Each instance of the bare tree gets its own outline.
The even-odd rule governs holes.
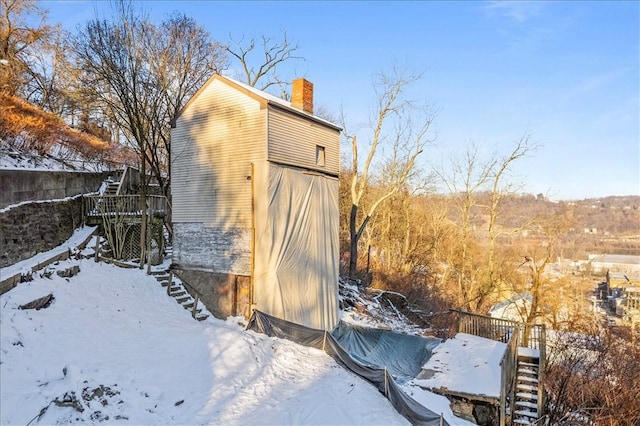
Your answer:
[[[82,71],[81,79],[92,95],[109,110],[123,135],[137,151],[140,158],[140,170],[143,181],[140,197],[142,214],[146,217],[146,196],[149,170],[153,173],[162,190],[168,193],[168,178],[170,121],[193,93],[214,73],[219,71],[224,63],[222,46],[210,40],[209,34],[192,19],[182,16],[173,16],[159,27],[150,22],[127,1],[121,1],[116,4],[116,12],[114,21],[94,19],[72,41],[70,48],[75,53],[78,65]],[[143,220],[142,235],[146,235],[146,226]],[[141,241],[141,254],[145,244]]]
[[[519,287],[515,289],[517,293],[528,292],[531,296],[531,304],[521,314],[524,323],[528,325],[536,323],[545,315],[544,309],[550,310],[552,305],[557,305],[565,301],[560,300],[556,292],[551,290],[551,286],[559,287],[561,283],[556,283],[548,268],[556,259],[557,247],[558,240],[567,232],[571,225],[567,211],[562,209],[549,216],[535,219],[535,226],[530,226],[537,235],[533,242],[521,248],[522,252],[519,258],[524,260],[519,264],[518,269],[526,271]],[[527,325],[523,338],[525,346],[528,341],[530,330]]]
[[[35,1],[29,0],[0,0],[0,90],[11,95],[18,94],[30,80],[33,67],[33,55],[40,50],[47,48],[47,44],[59,29],[46,23],[46,11],[40,9]],[[29,16],[40,20],[36,25],[29,25],[28,20]]]
[[[532,151],[538,147],[531,145],[529,135],[524,135],[515,145],[513,149],[506,155],[499,159],[494,156],[488,167],[490,171],[489,180],[491,182],[490,195],[490,202],[488,206],[483,206],[488,212],[489,219],[487,233],[488,231],[489,244],[487,254],[487,265],[486,288],[488,292],[492,291],[496,285],[495,261],[496,245],[496,241],[500,234],[497,222],[500,207],[505,197],[513,194],[517,187],[513,182],[505,181],[506,176],[512,167],[514,162],[527,156]],[[479,305],[482,305],[484,295],[480,295]],[[520,226],[526,226],[526,221]]]
[[[85,30],[76,36],[70,48],[74,50],[82,73],[81,80],[93,96],[108,110],[124,136],[137,151],[141,159],[141,167],[152,172],[164,193],[168,194],[169,180],[170,122],[190,97],[211,75],[221,70],[225,64],[222,46],[210,40],[208,33],[192,19],[182,15],[173,15],[159,25],[155,25],[134,9],[132,4],[124,1],[117,3],[116,17],[112,22],[96,19],[87,23]]]
[[[170,133],[169,120],[174,118],[189,99],[212,74],[220,72],[226,65],[226,59],[222,45],[211,41],[208,33],[192,19],[184,15],[174,14],[157,26],[152,26],[146,33],[145,43],[151,73],[156,81],[149,94],[157,100],[153,110],[149,111],[150,132],[152,136],[150,151],[156,155],[149,155],[149,162],[155,175],[164,177],[161,181],[165,194],[170,189]]]
[[[266,90],[273,86],[280,86],[284,88],[289,82],[282,80],[278,72],[283,63],[305,59],[301,56],[297,56],[297,52],[300,48],[298,44],[291,43],[285,31],[279,39],[269,36],[262,36],[258,41],[254,38],[247,40],[243,37],[237,41],[232,41],[233,45],[228,45],[226,49],[239,63],[241,68],[240,75],[240,80],[251,86],[262,90]]]
[[[28,71],[28,79],[21,91],[22,96],[30,102],[45,110],[62,117],[67,115],[73,94],[73,73],[69,59],[65,52],[63,39],[68,35],[60,29],[46,42],[42,42],[42,48],[35,50],[30,56],[32,65]]]
[[[459,238],[454,241],[456,249],[444,251],[449,255],[445,262],[449,265],[451,277],[455,280],[464,309],[475,310],[477,300],[478,272],[479,268],[474,249],[476,238],[473,232],[473,222],[475,210],[477,203],[476,193],[485,187],[490,178],[492,166],[491,162],[485,163],[481,161],[478,147],[471,143],[466,150],[463,158],[452,158],[448,165],[436,170],[442,181],[448,188],[458,211]]]
[[[494,154],[484,161],[480,157],[479,148],[473,144],[468,147],[462,159],[453,158],[447,167],[441,167],[437,173],[450,192],[458,210],[460,229],[460,238],[456,243],[458,250],[448,251],[452,257],[446,261],[452,268],[452,274],[459,292],[462,306],[471,311],[482,310],[496,293],[500,291],[501,279],[496,271],[499,262],[496,261],[496,242],[503,233],[498,223],[502,203],[506,197],[513,195],[517,187],[513,182],[507,179],[516,161],[527,156],[535,147],[529,141],[529,136],[525,134],[505,156]],[[524,227],[530,221],[525,219],[520,227]],[[479,232],[481,224],[483,230],[486,219],[486,231]],[[481,237],[486,232],[486,240]]]
[[[380,73],[376,76],[375,87],[377,102],[372,128],[371,142],[367,145],[369,150],[363,164],[360,164],[357,137],[346,133],[351,143],[351,204],[349,220],[350,242],[350,253],[349,276],[354,277],[357,271],[358,243],[374,213],[380,204],[394,195],[404,186],[414,170],[417,158],[423,151],[426,145],[433,141],[427,136],[434,114],[427,108],[419,108],[411,101],[403,97],[403,91],[412,83],[422,77],[394,67],[391,74]],[[383,145],[389,143],[393,153],[392,167],[388,167],[384,190],[368,205],[366,211],[362,211],[364,194],[369,187],[374,159]]]

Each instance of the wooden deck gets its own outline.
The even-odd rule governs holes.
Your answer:
[[[137,195],[99,195],[95,196],[87,196],[83,197],[83,205],[84,215],[87,225],[101,225],[105,219],[122,221],[129,223],[140,223],[142,219],[142,210],[140,204],[140,197]],[[147,210],[147,214],[151,221],[159,221],[170,223],[170,207],[167,199],[163,196],[150,195],[146,197]]]

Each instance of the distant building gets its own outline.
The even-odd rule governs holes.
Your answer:
[[[607,272],[626,275],[629,280],[640,278],[640,256],[632,255],[605,254],[601,255],[590,256],[591,272],[598,274]]]
[[[622,317],[624,321],[635,323],[640,323],[640,287],[628,287],[624,289],[622,301],[616,311],[616,313]]]
[[[489,315],[494,318],[503,319],[519,322],[525,322],[530,312],[533,298],[530,293],[523,293],[521,294],[517,294],[506,300],[492,307],[489,311]]]

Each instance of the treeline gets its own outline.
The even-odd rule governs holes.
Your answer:
[[[0,117],[0,147],[4,155],[19,155],[27,153],[32,153],[41,157],[51,157],[68,165],[73,168],[81,164],[90,164],[89,169],[94,170],[116,169],[121,168],[125,165],[135,165],[137,157],[134,152],[122,145],[109,143],[89,133],[76,129],[71,128],[58,116],[52,113],[44,111],[18,97],[0,92],[0,109],[2,113]]]

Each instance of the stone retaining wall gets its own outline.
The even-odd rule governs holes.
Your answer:
[[[0,213],[0,267],[8,266],[33,256],[38,253],[50,250],[68,240],[74,232],[83,222],[82,197],[78,196],[67,200],[55,201],[26,203],[7,210]]]
[[[0,169],[0,209],[26,201],[60,199],[98,191],[102,182],[109,176],[118,179],[122,171],[106,172],[75,172],[32,170],[14,170]]]

